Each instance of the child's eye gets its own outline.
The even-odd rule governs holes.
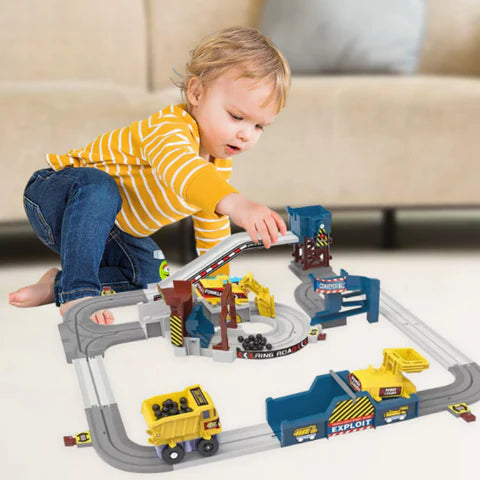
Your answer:
[[[243,118],[233,114],[234,113],[230,113],[230,115],[233,119],[238,120],[243,120]]]

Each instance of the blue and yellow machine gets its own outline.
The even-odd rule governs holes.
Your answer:
[[[331,437],[378,427],[418,416],[418,399],[413,384],[405,378],[401,384],[404,389],[396,395],[381,398],[376,395],[378,388],[390,389],[391,375],[395,369],[395,382],[402,381],[396,376],[400,368],[405,371],[410,367],[416,372],[428,367],[428,362],[412,349],[385,349],[384,354],[386,368],[384,372],[381,367],[375,377],[375,385],[372,390],[371,377],[364,377],[366,389],[358,391],[350,386],[353,373],[346,371],[334,372],[316,377],[309,390],[275,399],[267,397],[266,404],[267,421],[283,447],[312,440]],[[389,363],[392,359],[396,363],[390,368]]]

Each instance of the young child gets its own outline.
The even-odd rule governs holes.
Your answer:
[[[84,148],[71,150],[65,155],[47,154],[49,168],[34,172],[25,189],[24,202],[28,218],[41,241],[61,256],[61,270],[53,268],[47,271],[36,284],[25,287],[9,295],[10,304],[19,307],[37,306],[55,301],[62,315],[75,303],[83,299],[100,295],[105,285],[117,292],[145,288],[148,283],[158,282],[161,259],[154,258],[153,252],[159,248],[149,236],[163,226],[189,216],[193,218],[198,254],[203,253],[230,235],[229,219],[246,230],[255,243],[259,235],[267,249],[278,239],[278,233],[286,234],[286,227],[280,216],[266,206],[249,201],[227,182],[231,174],[232,156],[248,150],[256,144],[264,128],[270,125],[285,103],[291,77],[287,61],[271,42],[254,28],[239,26],[224,29],[208,37],[192,52],[183,81],[179,83],[185,103],[169,106],[145,119],[99,136]],[[108,311],[99,311],[90,317],[98,323],[113,323],[113,314]]]

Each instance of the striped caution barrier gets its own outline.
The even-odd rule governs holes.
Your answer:
[[[176,346],[183,347],[183,324],[182,320],[179,316],[175,315],[170,315],[170,329],[171,343]]]
[[[366,395],[362,397],[358,397],[354,400],[350,399],[339,402],[333,411],[329,419],[328,426],[328,437],[374,428],[374,406]]]
[[[217,260],[213,263],[209,265],[203,270],[198,273],[188,280],[192,283],[196,283],[201,279],[206,277],[222,266],[230,261],[244,250],[250,248],[257,248],[261,245],[263,245],[263,242],[259,241],[258,245],[253,242],[247,242],[240,246],[230,251],[225,255],[221,258]]]
[[[329,278],[315,278],[314,284],[314,288],[317,293],[327,294],[342,293],[346,292],[346,275],[341,277]]]
[[[324,247],[329,245],[329,238],[327,232],[325,228],[320,227],[317,234],[315,246],[319,248]]]

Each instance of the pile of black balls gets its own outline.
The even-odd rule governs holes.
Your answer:
[[[193,411],[189,406],[188,408],[187,400],[184,396],[179,399],[179,403],[172,400],[173,399],[168,399],[163,402],[161,406],[157,404],[152,404],[152,409],[156,418],[158,419],[169,416],[177,415]]]
[[[268,351],[272,349],[272,345],[269,343],[267,343],[267,338],[260,334],[254,335],[249,335],[248,337],[238,336],[238,341],[241,343],[244,350],[255,351],[262,351],[265,347]]]

